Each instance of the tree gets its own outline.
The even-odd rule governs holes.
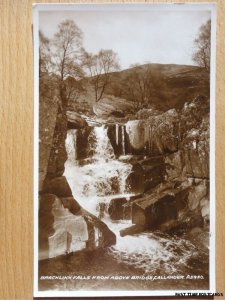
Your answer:
[[[91,75],[90,81],[93,85],[95,94],[95,99],[97,103],[102,97],[104,93],[106,88],[110,82],[110,74],[111,72],[119,70],[119,64],[117,54],[112,50],[101,50],[95,55],[91,54],[84,51],[83,56],[83,65],[86,70],[88,70],[90,77]]]
[[[150,64],[142,66],[137,65],[131,65],[131,70],[127,77],[125,78],[124,83],[124,92],[123,96],[128,99],[132,101],[137,103],[137,108],[147,107],[151,102],[152,98],[155,94],[155,92],[159,87],[160,89],[160,84],[162,81],[157,71],[153,72]]]
[[[81,80],[77,80],[73,77],[70,76],[65,79],[65,83],[66,95],[67,101],[68,103],[75,102],[76,102],[81,94],[85,92],[85,90],[82,84]]]
[[[211,42],[211,20],[208,20],[205,24],[201,26],[199,32],[198,36],[194,41],[195,47],[195,51],[193,55],[193,61],[197,63],[199,66],[205,68],[207,72],[208,71],[210,70],[210,62]]]
[[[50,40],[46,37],[44,35],[42,32],[43,31],[39,31],[39,76],[41,77],[42,75],[49,74],[51,67],[52,62],[51,59],[50,44]]]
[[[78,27],[73,20],[66,20],[59,24],[58,28],[58,32],[54,36],[53,42],[54,48],[54,57],[55,69],[56,73],[60,76],[62,82],[67,76],[71,76],[75,78],[80,76],[81,70],[79,63],[79,55],[81,50],[82,38],[82,32]]]
[[[73,20],[65,20],[59,24],[58,28],[58,32],[54,36],[53,41],[54,65],[54,69],[55,73],[59,78],[59,87],[61,99],[63,104],[67,105],[69,99],[75,90],[75,85],[71,85],[71,80],[66,81],[67,77],[72,77],[76,80],[82,78],[83,75],[80,58],[82,42],[82,32],[78,27]]]

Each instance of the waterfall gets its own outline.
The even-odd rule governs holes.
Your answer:
[[[66,143],[66,147],[68,158],[68,159],[70,162],[74,162],[74,160],[77,160],[77,140],[78,130],[76,129],[69,129],[67,133]]]
[[[116,124],[116,144],[118,147],[119,143],[119,124]]]
[[[113,198],[125,198],[128,200],[131,195],[127,193],[126,181],[128,176],[132,171],[132,165],[121,161],[115,158],[112,146],[108,137],[106,127],[102,126],[93,128],[90,134],[89,145],[93,159],[87,160],[85,164],[78,164],[76,161],[77,157],[76,153],[79,148],[77,141],[77,130],[68,130],[66,142],[66,146],[68,157],[65,167],[65,175],[72,190],[74,198],[78,201],[83,208],[100,218],[116,235],[117,240],[116,245],[106,249],[105,255],[109,261],[114,263],[118,260],[123,272],[124,264],[130,268],[133,275],[137,270],[141,270],[143,273],[156,274],[161,272],[163,265],[163,270],[166,274],[186,272],[186,267],[189,263],[190,257],[196,257],[198,254],[194,246],[187,240],[160,233],[143,232],[132,236],[128,235],[123,237],[120,235],[120,231],[132,225],[132,220],[126,220],[129,211],[125,204],[122,208],[123,220],[112,221],[107,213],[110,203]],[[123,152],[125,155],[125,129],[123,125],[122,130],[122,140]],[[96,245],[101,237],[99,231],[95,229],[94,233]],[[71,243],[71,239],[69,235],[67,237],[67,251],[70,252]],[[152,137],[152,133],[149,129],[149,140],[151,143]],[[152,150],[152,142],[148,147]],[[90,274],[90,269],[88,268],[88,274]],[[99,263],[96,268],[99,270]],[[88,265],[85,261],[85,267]],[[101,256],[99,258],[101,264]]]
[[[93,134],[95,138],[94,153],[94,157],[99,160],[111,159],[115,158],[114,151],[107,134],[107,128],[103,126],[99,127],[94,127]]]
[[[125,155],[126,154],[125,151],[126,153],[125,144],[125,126],[122,126],[122,154]]]
[[[132,165],[115,159],[114,151],[107,133],[107,126],[101,126],[99,127],[95,126],[89,136],[88,142],[88,146],[91,151],[92,160],[83,165],[77,164],[75,160],[76,155],[75,154],[74,132],[69,129],[66,141],[66,147],[68,155],[68,159],[65,165],[65,174],[72,190],[74,197],[84,208],[97,216],[102,215],[101,208],[99,212],[99,207],[105,207],[107,210],[107,205],[113,197],[120,197],[129,194],[126,184],[126,180],[132,169]],[[99,206],[102,202],[106,206]]]

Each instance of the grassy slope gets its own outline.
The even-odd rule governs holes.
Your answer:
[[[173,64],[166,65],[160,64],[150,64],[151,71],[153,75],[156,74],[160,78],[162,82],[157,89],[155,94],[152,98],[152,104],[158,109],[165,111],[171,108],[182,108],[184,103],[187,102],[192,101],[196,96],[201,95],[209,97],[209,77],[202,68],[194,66],[177,65]],[[111,95],[115,95],[115,86],[119,85],[123,87],[123,81],[126,81],[126,78],[133,72],[141,72],[150,65],[142,65],[140,66],[120,71],[121,72],[115,72],[110,74],[110,82],[113,82],[107,89],[105,93]],[[91,104],[95,102],[94,99],[94,92],[91,86],[87,84],[86,79],[82,81],[86,85],[87,91],[86,95],[82,95],[79,100],[80,101],[85,100]]]

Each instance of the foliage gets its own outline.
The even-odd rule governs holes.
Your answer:
[[[65,80],[69,76],[76,78],[80,78],[82,75],[82,71],[79,62],[79,58],[81,49],[82,41],[82,33],[74,21],[70,20],[66,20],[59,24],[58,28],[58,32],[54,35],[53,44],[53,53],[54,57],[55,73],[60,76],[61,81]]]
[[[195,51],[193,55],[193,59],[199,66],[205,68],[208,72],[210,69],[210,62],[211,42],[211,22],[209,19],[206,24],[202,25],[199,31],[198,37],[196,38],[194,42],[195,44]]]
[[[91,76],[91,82],[93,85],[95,93],[95,99],[97,103],[101,98],[102,98],[104,93],[107,86],[110,82],[110,73],[114,71],[119,70],[119,64],[117,54],[112,50],[105,50],[101,49],[98,53],[94,55],[86,52],[87,51],[84,51],[83,56],[83,64],[84,68],[88,71],[90,76]]]
[[[44,35],[41,30],[40,32],[39,30],[39,66],[40,76],[51,73],[50,72],[51,66],[52,64],[50,46],[50,40],[46,37]]]

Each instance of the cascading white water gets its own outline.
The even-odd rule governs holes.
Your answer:
[[[82,166],[79,166],[75,160],[76,149],[73,148],[77,145],[73,142],[74,138],[74,132],[69,129],[66,141],[66,148],[68,155],[68,159],[65,165],[65,175],[72,189],[73,195],[84,208],[97,216],[99,215],[98,207],[100,203],[109,203],[112,198],[119,195],[124,195],[125,197],[127,193],[126,188],[126,180],[131,171],[132,167],[130,164],[124,163],[117,160],[116,161],[113,149],[107,134],[107,128],[103,126],[99,127],[94,127],[89,137],[89,146],[93,153],[92,158],[92,162]]]
[[[116,144],[118,147],[119,143],[119,124],[116,124]]]
[[[94,150],[94,157],[99,161],[103,162],[106,160],[110,159],[114,159],[115,157],[113,148],[107,135],[107,128],[106,128],[103,126],[99,127],[95,127],[93,131],[94,139],[95,137]]]
[[[74,163],[77,159],[77,136],[78,132],[77,129],[69,129],[67,135],[66,142],[67,148],[66,146],[68,159],[71,162],[69,163]]]
[[[68,155],[68,159],[65,165],[65,174],[72,190],[74,198],[78,201],[83,208],[101,218],[116,235],[118,243],[107,250],[108,255],[119,262],[133,267],[135,269],[140,269],[146,273],[151,273],[160,272],[163,265],[164,274],[176,273],[187,265],[189,259],[197,256],[198,254],[194,247],[189,241],[155,233],[143,233],[130,236],[120,237],[120,230],[130,226],[132,221],[121,220],[117,222],[113,222],[107,214],[102,213],[101,207],[106,208],[110,202],[112,198],[121,196],[125,197],[129,197],[126,190],[126,180],[132,169],[131,165],[120,161],[115,158],[112,146],[108,137],[106,127],[94,127],[89,137],[89,145],[92,155],[92,159],[80,167],[76,160],[77,147],[79,147],[76,142],[77,133],[73,130],[69,130],[66,141],[66,147]],[[125,141],[124,132],[122,129],[122,148],[125,154]]]
[[[125,146],[125,126],[122,126],[122,152],[124,156],[126,153],[126,152],[125,149],[126,151]]]

